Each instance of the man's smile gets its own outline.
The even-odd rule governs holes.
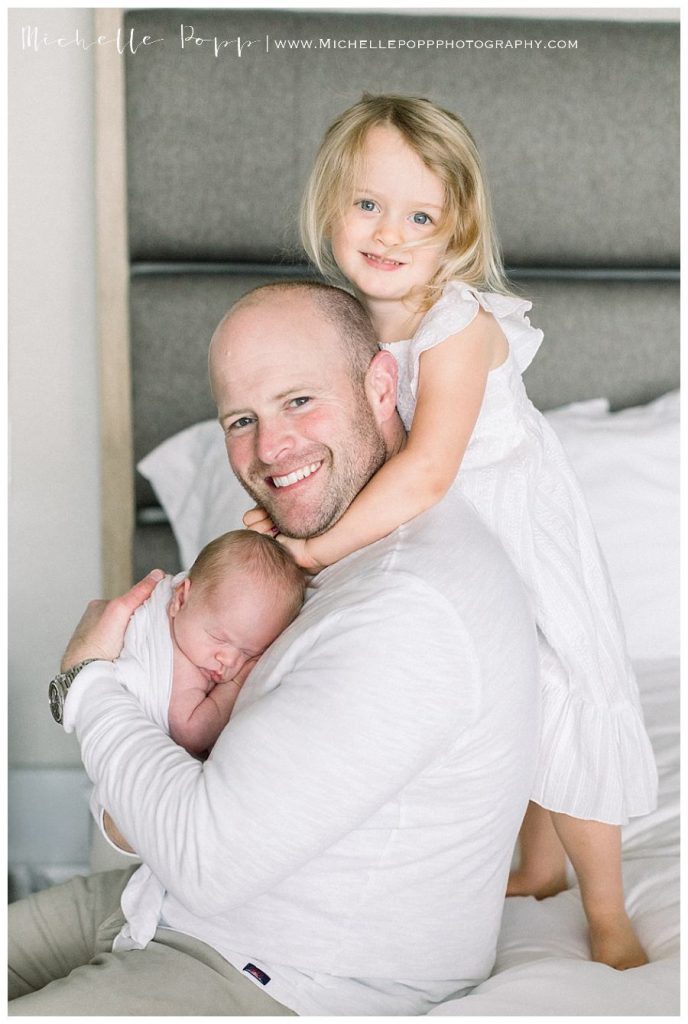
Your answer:
[[[315,473],[320,469],[323,459],[306,465],[291,471],[288,474],[268,477],[267,480],[273,487],[280,489],[290,487]]]

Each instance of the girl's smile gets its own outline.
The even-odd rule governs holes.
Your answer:
[[[404,263],[370,253],[362,253],[365,260],[376,269],[384,271],[393,271],[405,265]]]

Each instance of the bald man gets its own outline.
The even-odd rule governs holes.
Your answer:
[[[10,1014],[418,1015],[486,978],[493,964],[511,855],[530,791],[538,733],[535,630],[520,583],[501,548],[456,494],[383,540],[342,560],[316,576],[302,613],[261,659],[240,692],[233,715],[206,763],[197,762],[147,719],[111,671],[128,617],[152,584],[145,582],[117,602],[90,608],[67,650],[63,666],[76,675],[64,705],[64,727],[75,730],[100,803],[167,891],[155,938],[144,950],[127,948],[123,937],[130,871],[108,873],[42,893],[12,909]],[[333,525],[374,472],[406,443],[396,408],[396,363],[389,353],[378,350],[370,323],[354,298],[326,286],[298,283],[268,286],[249,294],[222,320],[211,342],[211,384],[233,471],[284,534],[309,537]]]

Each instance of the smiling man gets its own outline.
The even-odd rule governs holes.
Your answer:
[[[343,292],[306,283],[262,288],[247,294],[221,322],[212,338],[209,357],[211,384],[231,463],[238,478],[257,503],[271,512],[273,521],[287,536],[306,537],[321,533],[335,523],[384,460],[404,446],[404,429],[395,412],[396,366],[393,356],[379,351],[368,317],[360,305]],[[277,315],[272,306],[279,295]],[[266,367],[266,349],[272,354]]]
[[[301,615],[264,654],[242,689],[231,718],[206,763],[197,762],[147,719],[111,671],[127,619],[149,585],[88,614],[69,646],[63,667],[78,671],[65,703],[65,725],[75,730],[100,802],[167,891],[154,939],[143,949],[130,949],[121,939],[128,899],[129,871],[79,880],[16,905],[11,920],[10,1014],[417,1015],[485,978],[493,965],[511,854],[530,791],[538,732],[535,630],[522,589],[504,552],[459,496],[454,495],[381,541],[338,562],[316,577]],[[378,351],[370,324],[354,298],[320,284],[272,285],[249,294],[224,318],[213,336],[210,358],[212,385],[234,472],[284,533],[309,537],[335,522],[376,469],[406,442],[395,406],[396,368],[390,353]]]

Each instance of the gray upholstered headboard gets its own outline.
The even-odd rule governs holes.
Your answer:
[[[643,402],[678,384],[678,25],[420,15],[228,10],[201,11],[176,9],[131,10],[125,17],[126,32],[161,40],[126,59],[126,120],[134,442],[136,460],[173,432],[214,414],[206,383],[206,351],[212,329],[231,302],[252,285],[276,276],[305,274],[295,228],[300,193],[322,133],[333,117],[367,91],[422,95],[458,112],[470,126],[484,155],[506,264],[518,289],[535,302],[531,320],[545,331],[546,343],[526,378],[531,397],[541,408],[606,394],[616,407]],[[138,525],[135,546],[136,573],[156,561],[172,569],[177,565],[168,526]],[[147,483],[137,474],[136,501],[140,510],[156,503]],[[181,45],[181,25],[186,33],[212,42]],[[279,47],[281,40],[311,40],[311,46]],[[418,47],[420,40],[453,42],[453,46]],[[213,39],[232,41],[214,56]],[[575,47],[546,46],[551,41],[575,41]],[[390,40],[407,42],[404,47],[380,46]]]

